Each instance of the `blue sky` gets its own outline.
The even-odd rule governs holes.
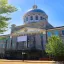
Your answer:
[[[48,16],[48,22],[54,26],[56,27],[59,26],[64,26],[64,0],[36,0],[36,3],[39,9],[43,9],[41,10],[45,11]],[[18,27],[18,25],[22,25],[23,23],[23,18],[22,18],[24,14],[27,10],[31,9],[34,4],[34,0],[8,0],[9,4],[11,4],[18,8],[19,10],[15,12],[12,14],[11,15],[12,20],[11,18],[10,23],[11,24],[16,24]],[[4,34],[10,33],[10,30],[9,30]]]

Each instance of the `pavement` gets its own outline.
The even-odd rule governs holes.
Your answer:
[[[1,59],[0,62],[0,64],[55,64],[57,62],[53,61],[40,61],[32,60],[34,61],[30,60],[23,60],[25,61],[21,60],[11,60]]]

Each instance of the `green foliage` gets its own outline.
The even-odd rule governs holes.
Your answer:
[[[8,0],[0,0],[0,33],[2,33],[6,31],[7,31],[7,30],[9,23],[7,21],[12,19],[9,17],[9,14],[14,13],[12,12],[18,11],[16,10],[18,9],[13,6],[9,4],[8,5]]]
[[[5,40],[7,38],[5,37],[0,37],[0,40]]]
[[[59,36],[54,36],[54,35],[48,38],[48,43],[46,45],[46,52],[50,55],[58,57],[59,56],[64,56],[64,44]]]
[[[10,36],[9,36],[3,35],[5,36],[1,36],[0,39],[1,40],[6,40],[10,39]]]

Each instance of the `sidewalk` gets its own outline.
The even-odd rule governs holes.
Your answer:
[[[25,61],[21,60],[11,60],[1,59],[0,62],[0,64],[55,64],[57,62],[53,61],[40,61],[32,60],[34,61],[30,60],[23,60]]]

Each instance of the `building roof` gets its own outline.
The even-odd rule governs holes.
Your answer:
[[[31,10],[27,11],[27,13],[33,13],[37,12],[41,13],[45,13],[43,10],[39,9],[29,9]]]
[[[60,30],[64,29],[64,26],[58,26],[60,27],[56,27],[48,29],[47,30],[47,31],[52,30]]]
[[[32,9],[30,9],[25,13],[27,14],[34,13],[38,12],[36,13],[42,13],[46,15],[46,14],[43,10],[39,9],[38,9],[37,5],[34,5]]]

